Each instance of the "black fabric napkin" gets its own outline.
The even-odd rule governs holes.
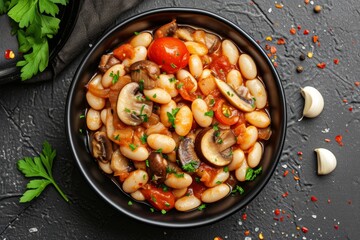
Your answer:
[[[49,64],[48,68],[43,72],[24,82],[38,82],[52,79],[58,74],[80,54],[91,44],[97,39],[108,29],[115,24],[116,19],[123,13],[143,1],[141,0],[80,0],[79,3],[79,14],[72,32],[69,38],[63,47],[56,56]]]

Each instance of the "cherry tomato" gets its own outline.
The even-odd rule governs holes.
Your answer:
[[[148,56],[150,60],[158,64],[165,72],[170,73],[174,73],[180,69],[187,66],[190,54],[185,45],[182,41],[176,38],[170,37],[161,37],[163,38],[158,38],[154,40],[151,44],[148,49]]]
[[[122,61],[127,58],[132,59],[134,57],[135,51],[133,46],[129,44],[124,44],[113,50],[113,55],[120,60],[122,60]]]
[[[221,123],[227,125],[233,125],[237,123],[239,119],[238,112],[237,110],[228,104],[226,103],[224,99],[220,99],[215,103],[214,110],[216,119]]]
[[[159,210],[165,210],[167,211],[173,208],[174,208],[175,202],[175,198],[171,191],[167,191],[165,192],[162,188],[158,188],[150,184],[146,184],[140,191],[144,196],[147,201],[154,207]]]
[[[210,63],[209,68],[215,72],[218,76],[220,79],[225,80],[226,78],[227,73],[231,70],[235,68],[235,66],[230,63],[227,57],[223,55],[223,56],[218,57],[214,57],[212,62]]]

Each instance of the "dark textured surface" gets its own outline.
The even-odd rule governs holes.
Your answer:
[[[175,6],[203,8],[216,13],[236,23],[263,45],[268,44],[277,48],[278,71],[282,79],[288,103],[288,132],[282,157],[276,172],[266,187],[250,205],[246,208],[219,222],[208,226],[186,230],[163,229],[146,225],[132,220],[120,214],[107,204],[92,190],[78,170],[71,155],[65,135],[64,114],[67,90],[76,69],[83,56],[79,56],[55,81],[29,85],[13,84],[0,86],[0,239],[213,239],[218,236],[224,239],[244,239],[246,230],[250,231],[249,238],[258,239],[261,231],[266,239],[359,239],[360,207],[360,170],[359,89],[355,84],[360,74],[358,65],[360,61],[359,37],[360,5],[359,1],[315,1],[323,6],[322,12],[316,15],[311,4],[305,5],[303,1],[285,1],[282,9],[276,8],[274,1],[223,1],[168,1],[147,1],[121,16],[118,21],[156,7]],[[39,198],[28,204],[19,204],[18,200],[25,188],[27,180],[16,170],[16,161],[24,156],[37,155],[44,140],[48,140],[58,151],[54,166],[54,177],[71,199],[72,204],[65,203],[52,186],[48,187]],[[303,101],[299,89],[308,85],[316,87],[324,95],[325,105],[323,113],[318,118],[298,120],[301,116]],[[316,176],[316,157],[313,149],[317,147],[323,147],[332,151],[337,157],[338,165],[335,171],[327,176]],[[298,61],[299,54],[314,51],[314,57],[303,62]],[[299,25],[303,28],[295,35],[290,35],[289,28]],[[335,140],[336,135],[342,135],[344,145],[340,146]],[[296,74],[295,67],[300,64],[306,69],[300,74]],[[321,45],[314,44],[311,39],[314,34],[318,35]],[[286,41],[286,45],[276,45],[276,40],[282,36]],[[315,66],[320,62],[327,62],[326,69],[320,69]],[[273,212],[276,208],[285,211],[277,217]],[[310,35],[303,35],[303,29],[310,29]],[[265,41],[266,36],[273,36],[273,42]],[[306,227],[310,230],[304,234],[300,227]],[[317,197],[318,202],[311,202],[311,196]],[[284,170],[291,170],[287,176],[283,177]],[[332,63],[334,58],[339,58],[339,64]],[[294,175],[299,177],[299,181],[294,181]],[[289,196],[281,197],[287,191]],[[248,219],[242,219],[245,212]]]

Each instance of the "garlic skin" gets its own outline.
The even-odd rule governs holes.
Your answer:
[[[310,86],[305,86],[307,87],[301,88],[301,94],[304,98],[305,99],[305,103],[303,111],[303,116],[310,118],[313,118],[318,116],[322,111],[324,107],[324,100],[320,92],[315,88]]]
[[[336,168],[337,162],[335,155],[330,151],[328,149],[322,148],[317,148],[313,150],[317,153],[317,164],[318,166],[317,171],[318,175],[325,175],[330,173]]]

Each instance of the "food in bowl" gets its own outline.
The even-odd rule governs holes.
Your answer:
[[[130,40],[120,43],[113,51],[102,54],[97,73],[88,81],[86,97],[88,108],[86,112],[86,121],[90,150],[102,171],[110,176],[115,176],[123,191],[137,201],[147,203],[156,209],[164,212],[174,209],[184,212],[191,211],[207,204],[220,201],[236,190],[242,192],[241,183],[253,179],[262,171],[261,162],[264,146],[272,134],[266,87],[258,73],[255,61],[232,41],[206,29],[188,25],[182,25],[174,20],[158,28],[136,33]]]

